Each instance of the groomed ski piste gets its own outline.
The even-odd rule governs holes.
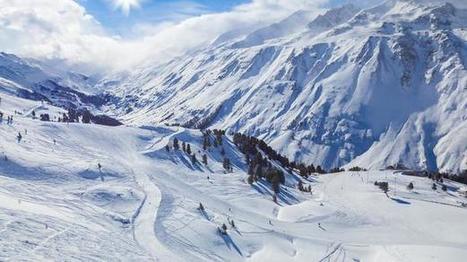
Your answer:
[[[175,127],[159,126],[133,127],[129,126],[111,127],[77,123],[42,122],[32,118],[32,112],[59,115],[63,110],[52,106],[3,94],[0,107],[5,117],[0,126],[0,261],[424,261],[464,261],[467,257],[467,215],[465,186],[445,179],[447,191],[443,191],[440,182],[433,191],[431,179],[405,175],[395,171],[346,172],[302,178],[295,174],[288,175],[276,204],[272,200],[272,192],[267,183],[248,184],[244,156],[236,148],[229,136],[224,137],[224,148],[233,165],[233,173],[224,172],[220,150],[211,147],[207,152],[208,166],[201,163],[203,137],[201,131]],[[165,149],[176,138],[190,144],[199,161],[193,165],[189,156],[181,150]],[[311,185],[313,194],[299,191],[296,187],[299,178],[306,185]],[[389,182],[389,189],[387,195],[374,185],[375,181]],[[222,224],[228,225],[227,235],[218,232]],[[7,125],[5,118],[14,115],[13,124]],[[410,181],[415,185],[413,190],[406,189]],[[22,140],[18,142],[17,133],[22,133]],[[204,207],[204,211],[198,209],[200,202]],[[235,228],[228,222],[235,221]]]

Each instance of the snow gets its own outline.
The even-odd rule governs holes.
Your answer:
[[[317,17],[311,12],[301,10],[281,21],[253,32],[235,31],[227,32],[210,45],[160,66],[142,65],[127,72],[108,76],[97,85],[94,78],[41,62],[0,52],[0,112],[4,113],[0,126],[0,261],[357,261],[464,261],[467,256],[467,186],[452,181],[436,182],[426,177],[408,175],[401,171],[384,169],[389,165],[402,164],[410,168],[436,170],[457,173],[467,169],[467,102],[466,41],[467,11],[448,4],[424,4],[419,1],[391,0],[362,11],[351,5],[333,9]],[[328,168],[361,166],[371,170],[300,177],[296,171],[281,169],[287,176],[275,203],[270,183],[262,180],[249,185],[245,157],[232,141],[231,132],[243,132],[263,139],[281,153],[295,160]],[[55,122],[64,114],[69,103],[118,116],[127,125],[112,127],[91,124]],[[228,130],[221,147],[202,149],[204,128]],[[187,153],[173,149],[174,138],[189,144],[197,159],[195,164]],[[222,163],[225,156],[231,160],[233,172],[225,172]],[[54,122],[43,122],[32,116],[48,113]],[[389,182],[389,191],[385,194],[374,182]],[[312,188],[312,193],[298,191],[298,181]],[[88,101],[105,99],[108,103],[103,108]],[[208,165],[201,164],[202,154],[207,155]],[[227,235],[219,232],[223,224],[227,225]],[[6,124],[6,116],[13,116],[13,124]]]
[[[240,40],[229,38],[220,45],[212,45],[172,61],[163,66],[148,66],[134,70],[125,76],[110,76],[100,84],[106,86],[109,93],[118,98],[114,103],[107,106],[106,111],[119,116],[126,123],[141,125],[167,123],[196,128],[220,128],[250,134],[264,139],[277,150],[295,160],[330,168],[356,165],[376,169],[399,163],[411,168],[460,173],[465,169],[467,146],[465,138],[466,109],[467,57],[466,39],[467,11],[450,5],[421,3],[417,1],[387,1],[374,7],[360,11],[352,5],[334,9],[314,19],[305,12],[299,12],[280,22],[252,33]]]
[[[442,191],[440,182],[436,191],[431,189],[432,180],[391,171],[348,172],[310,177],[302,182],[312,187],[313,194],[297,191],[296,186],[297,176],[289,174],[277,204],[272,201],[270,187],[265,183],[248,184],[244,158],[227,136],[224,141],[226,155],[233,161],[234,173],[224,173],[219,149],[211,148],[207,151],[209,165],[194,164],[184,152],[164,149],[175,138],[190,143],[199,160],[202,152],[202,133],[197,130],[159,125],[109,127],[75,123],[40,122],[24,114],[15,116],[13,125],[0,124],[0,236],[0,260],[40,261],[45,260],[100,261],[359,261],[463,261],[467,255],[466,227],[467,209],[461,205],[467,202],[460,184],[446,180],[447,191]],[[52,115],[59,114],[61,109],[8,95],[3,93],[0,110],[8,115],[38,107]],[[216,229],[234,219],[236,228],[228,227],[228,235],[220,235]],[[376,181],[389,181],[388,196],[372,184]],[[28,130],[19,144],[16,140],[16,134]],[[197,209],[200,202],[205,206],[205,213]],[[411,192],[406,187],[410,181],[415,185]]]

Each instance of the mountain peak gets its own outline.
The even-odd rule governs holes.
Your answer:
[[[336,26],[347,21],[361,10],[352,4],[347,4],[327,11],[323,14],[316,17],[313,21],[308,24],[308,27],[313,30],[318,30],[331,28]]]

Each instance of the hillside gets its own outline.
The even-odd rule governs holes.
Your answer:
[[[112,127],[75,123],[43,122],[31,119],[31,110],[52,114],[62,114],[63,110],[50,105],[2,94],[0,109],[7,117],[16,111],[24,114],[14,116],[14,123],[8,126],[4,120],[0,125],[0,149],[2,156],[0,167],[0,260],[28,261],[68,259],[72,261],[122,260],[127,261],[324,261],[462,261],[467,256],[465,235],[467,230],[463,223],[467,218],[462,185],[445,179],[446,191],[441,190],[442,184],[437,182],[437,190],[430,189],[433,183],[429,178],[407,176],[389,171],[349,172],[301,178],[295,174],[287,174],[276,204],[272,200],[272,192],[267,182],[263,180],[248,185],[245,157],[232,142],[230,135],[223,137],[223,146],[233,168],[232,172],[224,172],[220,148],[211,147],[207,148],[208,166],[201,163],[192,164],[187,154],[172,147],[174,139],[191,144],[192,152],[199,156],[203,151],[203,135],[200,131],[177,127],[158,126],[137,128],[128,126]],[[376,181],[389,181],[388,196],[372,184]],[[312,194],[297,190],[298,180],[311,187]],[[217,228],[228,224],[227,235],[220,234]],[[19,143],[16,138],[19,131],[24,136]],[[412,181],[414,190],[405,188]],[[204,212],[198,209],[200,202],[204,205]],[[236,227],[228,225],[232,219]]]
[[[100,84],[106,87],[109,94],[118,98],[108,105],[107,111],[119,115],[123,122],[140,125],[155,124],[177,124],[192,128],[216,128],[245,133],[264,139],[282,153],[297,161],[322,165],[326,168],[358,165],[374,169],[399,164],[416,169],[425,169],[459,173],[467,168],[467,100],[466,43],[467,11],[448,4],[429,5],[410,1],[390,0],[380,5],[362,11],[352,6],[334,9],[314,19],[299,11],[283,21],[252,33],[241,40],[216,41],[214,45],[179,58],[161,66],[147,66],[134,70],[127,76],[110,76]],[[296,21],[301,21],[307,26],[298,26]],[[288,35],[286,28],[294,28]]]

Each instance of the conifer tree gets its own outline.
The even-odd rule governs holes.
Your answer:
[[[179,140],[175,137],[173,141],[173,145],[175,150],[178,150],[179,148]]]
[[[225,157],[223,162],[223,166],[225,170],[230,171],[231,171],[231,166],[230,159],[226,157]]]
[[[191,148],[191,147],[189,143],[186,145],[186,150],[187,154],[191,155],[191,151],[192,153]]]

